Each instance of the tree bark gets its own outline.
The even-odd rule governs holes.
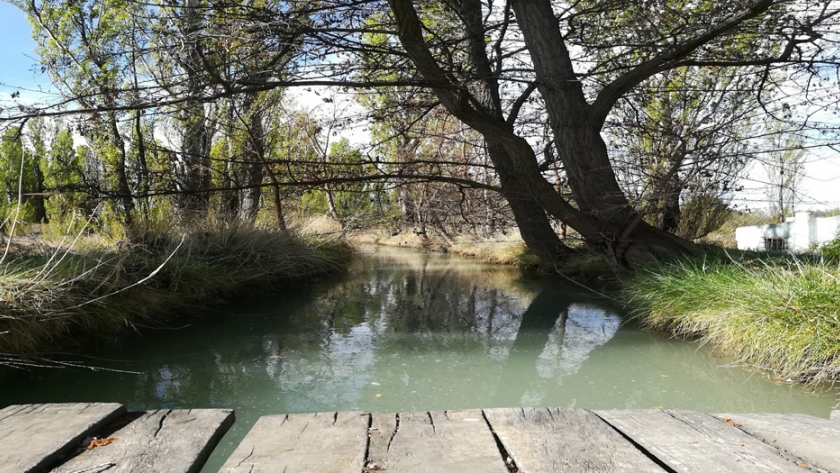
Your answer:
[[[513,0],[512,5],[534,65],[538,89],[544,100],[555,140],[579,213],[586,213],[596,218],[595,224],[579,226],[569,222],[590,243],[601,249],[616,266],[635,266],[663,256],[697,253],[701,251],[696,245],[648,225],[628,202],[616,179],[600,129],[603,122],[602,111],[588,104],[549,0]],[[556,193],[544,191],[540,195],[540,201],[547,207],[556,207],[551,202],[562,198]],[[562,214],[570,210],[561,206],[556,206],[561,212],[551,212],[556,217],[566,221]]]
[[[180,199],[181,206],[189,220],[206,216],[209,202],[208,190],[211,184],[209,149],[210,137],[207,128],[204,104],[198,100],[187,100],[179,117],[184,128],[181,150],[181,177],[184,192]],[[202,62],[200,49],[201,11],[198,0],[187,0],[183,12],[182,22],[184,30],[184,46],[186,53],[181,63],[186,75],[186,93],[191,96],[200,96],[203,84],[199,66]]]
[[[255,94],[249,94],[244,101],[243,108],[248,117],[243,120],[248,135],[245,145],[245,188],[243,192],[239,214],[240,220],[249,224],[254,224],[258,215],[262,193],[262,184],[264,179],[265,157],[265,134],[262,119],[262,111],[259,104],[255,104],[256,100]]]
[[[112,146],[116,149],[117,153],[115,157],[115,169],[119,199],[121,203],[123,212],[123,222],[128,225],[132,224],[133,218],[134,204],[128,180],[126,166],[127,158],[126,154],[125,143],[118,128],[116,114],[113,112],[109,112],[108,117],[111,136],[110,137]]]
[[[552,228],[544,209],[512,171],[518,165],[501,137],[510,136],[517,139],[503,116],[498,84],[487,55],[480,0],[464,0],[457,4],[459,16],[466,26],[466,39],[468,46],[467,67],[475,79],[470,85],[469,97],[462,91],[457,92],[450,89],[433,89],[437,96],[448,110],[466,124],[483,134],[487,145],[488,154],[500,177],[504,196],[509,204],[523,240],[545,266],[551,268],[574,252],[562,242]],[[421,73],[429,80],[444,83],[450,77],[437,64],[424,43],[421,31],[419,18],[409,0],[389,0],[399,26],[399,37],[409,55]],[[471,99],[481,108],[475,111],[470,104]],[[536,156],[530,152],[536,167]]]

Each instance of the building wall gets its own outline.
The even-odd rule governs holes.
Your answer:
[[[817,218],[816,221],[817,233],[816,237],[817,241],[825,243],[833,239],[837,236],[838,228],[840,228],[840,217],[829,217],[825,218]]]
[[[835,237],[840,226],[840,217],[816,218],[812,212],[802,212],[782,223],[757,226],[741,227],[736,229],[735,234],[738,250],[756,250],[763,251],[766,247],[767,239],[784,239],[787,250],[793,252],[805,252],[816,246],[826,243]]]

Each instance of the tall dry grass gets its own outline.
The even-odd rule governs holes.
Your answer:
[[[137,325],[153,325],[182,312],[203,306],[234,294],[269,290],[277,284],[320,276],[340,270],[350,259],[350,249],[338,242],[294,237],[273,231],[229,224],[194,226],[186,231],[160,224],[145,224],[128,229],[129,240],[116,244],[97,237],[78,238],[71,243],[37,248],[20,248],[6,256],[0,276],[0,364],[4,356],[40,353],[73,344],[91,337],[112,336]]]

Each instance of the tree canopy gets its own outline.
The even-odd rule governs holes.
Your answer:
[[[381,107],[400,110],[424,104],[450,116],[479,135],[495,176],[492,185],[475,175],[437,176],[461,186],[497,190],[507,201],[524,241],[549,266],[570,254],[550,225],[549,216],[575,229],[589,246],[607,257],[616,268],[639,265],[656,258],[699,252],[699,247],[646,219],[648,204],[632,197],[621,183],[605,137],[611,117],[619,116],[634,97],[651,97],[651,81],[674,81],[676,77],[695,90],[692,107],[725,122],[738,117],[739,104],[722,105],[723,101],[751,100],[750,109],[770,111],[781,90],[808,105],[806,114],[826,113],[837,110],[838,1],[742,0],[727,2],[671,0],[512,0],[500,3],[489,0],[413,0],[239,1],[172,0],[148,3],[125,1],[33,0],[17,2],[34,23],[42,65],[60,85],[64,97],[60,103],[3,110],[0,120],[9,124],[33,116],[77,115],[90,126],[108,127],[116,190],[127,216],[137,192],[126,166],[131,167],[119,124],[129,114],[153,113],[172,117],[182,146],[174,153],[181,170],[180,192],[202,197],[212,190],[210,140],[217,129],[211,113],[222,101],[281,88],[329,85],[349,90],[415,90],[369,104],[373,122],[384,115]],[[684,107],[683,122],[673,129],[697,147],[708,147],[697,134],[703,123],[688,124],[689,108]],[[728,74],[747,79],[730,79],[739,96],[722,96],[716,86],[697,78]],[[662,122],[665,111],[648,98],[641,100],[651,119],[646,129]],[[733,160],[718,160],[714,173],[730,172],[741,157],[737,147],[726,152]],[[264,172],[269,163],[255,150],[248,161]],[[272,186],[264,174],[253,177],[245,187]],[[182,201],[182,208],[195,210],[207,201]],[[683,180],[692,172],[683,158],[678,166]],[[370,179],[382,179],[383,167],[374,165]],[[310,185],[329,184],[323,176],[305,182]],[[659,191],[641,199],[662,200]],[[804,127],[818,126],[812,119]]]

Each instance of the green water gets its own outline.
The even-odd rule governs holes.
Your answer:
[[[40,402],[109,401],[125,403],[132,409],[227,407],[236,409],[237,421],[203,471],[216,471],[260,415],[337,410],[394,411],[523,406],[569,406],[591,408],[688,408],[711,412],[795,412],[827,417],[837,398],[836,391],[808,392],[800,386],[776,384],[714,356],[710,349],[639,329],[623,319],[620,313],[557,281],[528,278],[513,269],[486,265],[455,257],[398,249],[370,248],[353,266],[349,274],[335,280],[287,288],[271,296],[241,299],[166,330],[145,330],[84,360],[88,365],[132,371],[138,374],[74,369],[42,370],[7,381],[0,392],[0,405]]]

